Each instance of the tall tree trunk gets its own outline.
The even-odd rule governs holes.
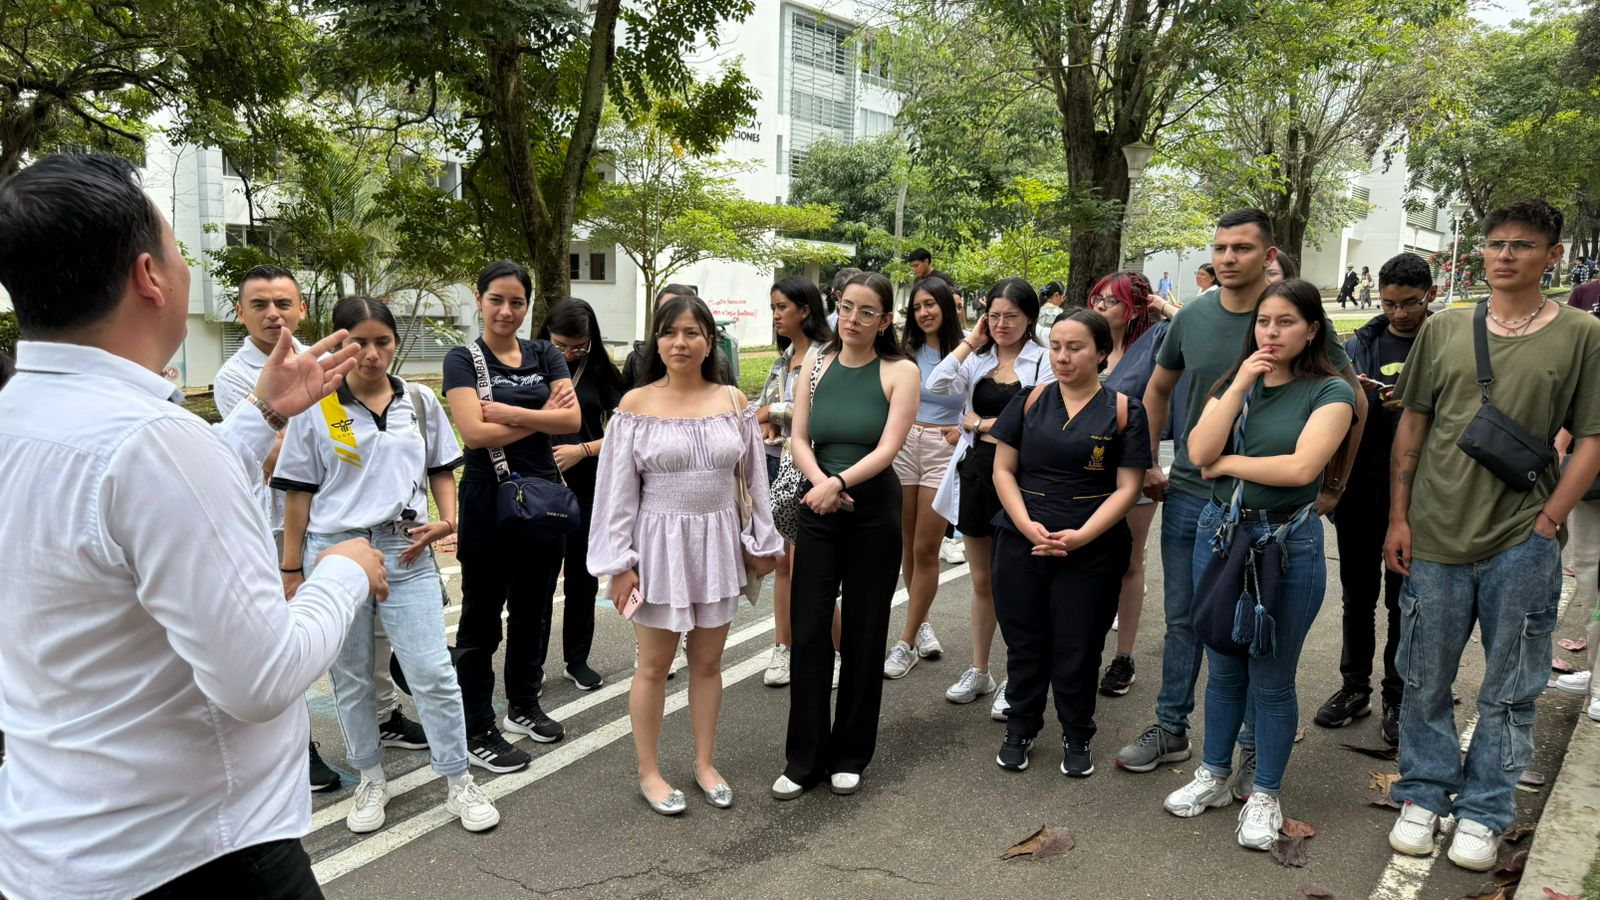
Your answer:
[[[538,276],[537,285],[540,296],[549,297],[552,289],[565,295],[568,289],[566,247],[569,238],[561,236],[559,253],[550,253],[552,224],[539,188],[530,141],[527,103],[520,49],[515,40],[485,47],[490,66],[490,100],[497,139],[501,146],[507,178],[519,217],[519,227]],[[557,277],[557,282],[546,283],[548,274]],[[535,322],[542,318],[542,310],[536,309]]]

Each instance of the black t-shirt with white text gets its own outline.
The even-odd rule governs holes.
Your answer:
[[[519,339],[522,365],[511,367],[502,362],[478,339],[477,344],[483,352],[488,371],[492,398],[497,402],[529,409],[543,409],[549,399],[553,382],[570,378],[565,358],[549,341]],[[551,451],[549,435],[536,433],[503,448],[511,471],[521,476],[534,476],[554,480],[558,474]],[[465,347],[456,347],[448,353],[443,364],[443,387],[446,393],[454,388],[467,387],[476,390],[477,380],[471,352]],[[466,463],[462,481],[493,482],[497,480],[488,450],[468,448],[465,452]]]
[[[1363,483],[1376,487],[1386,488],[1393,440],[1402,413],[1384,409],[1378,392],[1369,390],[1367,422],[1357,454],[1355,473],[1361,475]],[[1404,338],[1395,335],[1385,327],[1376,338],[1377,371],[1366,373],[1369,378],[1390,385],[1397,384],[1415,341],[1415,336]]]

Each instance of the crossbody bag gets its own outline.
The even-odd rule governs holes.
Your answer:
[[[1530,435],[1514,420],[1491,403],[1490,387],[1494,381],[1488,346],[1487,316],[1488,305],[1486,300],[1477,305],[1472,322],[1478,384],[1481,392],[1481,406],[1457,442],[1457,446],[1471,458],[1493,474],[1512,490],[1524,493],[1532,490],[1542,472],[1556,463],[1555,451],[1549,444]]]
[[[510,470],[503,447],[489,447],[488,452],[496,475],[497,485],[496,521],[500,528],[509,530],[520,536],[538,540],[556,540],[581,527],[582,515],[576,496],[564,483],[558,469],[555,481],[521,475]],[[486,359],[476,341],[467,344],[474,363],[477,393],[483,402],[493,402]]]

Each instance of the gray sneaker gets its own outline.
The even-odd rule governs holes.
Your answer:
[[[924,622],[918,628],[915,637],[917,655],[922,658],[929,659],[938,659],[942,654],[942,646],[938,640],[930,623]]]
[[[1190,743],[1186,734],[1171,734],[1157,725],[1152,725],[1133,743],[1123,748],[1117,758],[1116,763],[1118,767],[1131,772],[1143,773],[1152,771],[1161,764],[1186,760],[1191,756]]]
[[[995,680],[987,673],[975,667],[971,667],[963,673],[956,683],[948,689],[945,696],[949,702],[960,704],[970,703],[979,697],[994,692],[996,688]]]
[[[919,656],[910,645],[903,641],[897,641],[895,645],[891,650],[884,664],[883,674],[886,679],[895,679],[904,678],[919,660]]]
[[[1239,751],[1239,762],[1232,779],[1231,789],[1234,798],[1242,801],[1247,800],[1253,790],[1253,785],[1256,772],[1256,760],[1257,756],[1255,747],[1246,747],[1241,745]]]

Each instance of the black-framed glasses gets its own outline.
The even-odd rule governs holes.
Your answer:
[[[1092,298],[1090,302],[1091,308],[1101,312],[1107,311],[1118,305],[1121,301],[1113,295],[1108,294]]]
[[[1415,298],[1400,302],[1380,301],[1380,308],[1384,313],[1405,312],[1412,312],[1425,307],[1428,302],[1426,298]]]

